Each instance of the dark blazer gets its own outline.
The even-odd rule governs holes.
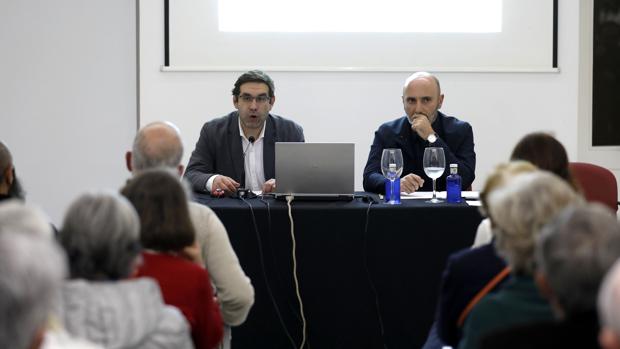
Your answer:
[[[506,266],[505,262],[496,254],[494,246],[490,243],[476,248],[462,250],[449,256],[443,273],[436,320],[438,334],[445,344],[456,347],[461,335],[461,330],[457,325],[458,318],[467,305],[478,292]],[[492,292],[500,288],[504,281],[496,286]]]
[[[412,130],[406,116],[398,119],[382,124],[376,132],[363,175],[363,186],[365,191],[376,193],[385,193],[385,178],[381,171],[381,159],[383,148],[398,148],[402,149],[404,166],[402,176],[413,173],[425,179],[424,186],[418,190],[427,191],[432,191],[432,180],[425,175],[422,161],[425,148],[429,146],[428,141],[422,139]],[[476,160],[472,128],[469,123],[450,117],[439,112],[432,126],[438,137],[437,141],[432,145],[444,149],[446,161],[446,169],[441,177],[437,181],[437,190],[445,190],[445,178],[449,171],[449,164],[454,163],[458,164],[458,171],[462,179],[462,186],[463,190],[470,187],[475,177],[475,164]]]
[[[240,137],[238,121],[238,112],[234,111],[227,115],[205,123],[202,129],[194,151],[193,151],[184,175],[190,182],[194,191],[206,192],[206,183],[211,176],[218,174],[230,177],[243,185],[245,181],[244,162],[242,144]],[[266,120],[263,149],[263,162],[265,178],[270,179],[275,177],[275,142],[301,142],[305,141],[302,127],[292,121],[276,115],[269,114]]]

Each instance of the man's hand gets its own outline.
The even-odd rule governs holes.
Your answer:
[[[274,178],[270,179],[263,184],[262,191],[264,193],[269,193],[275,190],[276,186],[276,182]]]
[[[418,190],[423,185],[424,181],[421,177],[412,173],[409,174],[401,178],[401,181],[400,186],[401,192],[412,193]]]
[[[419,113],[413,115],[412,120],[412,127],[411,125],[412,130],[418,134],[422,139],[427,140],[429,135],[435,133],[432,127],[429,119],[427,115]]]
[[[216,196],[220,196],[222,190],[228,194],[235,192],[240,185],[240,184],[235,181],[231,178],[223,175],[218,175],[214,180],[211,186],[211,191],[212,195]]]

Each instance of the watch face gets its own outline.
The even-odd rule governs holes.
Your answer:
[[[430,134],[432,135],[429,135],[427,139],[429,143],[433,143],[437,140],[437,136],[434,134]]]

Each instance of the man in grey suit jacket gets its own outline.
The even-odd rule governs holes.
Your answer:
[[[240,186],[269,193],[275,189],[275,142],[304,142],[303,128],[294,122],[269,113],[275,103],[274,84],[270,77],[262,71],[254,70],[242,74],[237,80],[232,91],[234,105],[237,110],[227,115],[205,123],[201,131],[199,139],[189,161],[185,175],[195,191],[208,192],[217,195],[221,193],[234,193]]]

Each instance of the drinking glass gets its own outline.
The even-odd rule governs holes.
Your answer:
[[[439,147],[427,147],[424,152],[423,165],[424,171],[428,177],[432,178],[433,182],[433,195],[432,199],[426,202],[434,203],[438,203],[443,201],[437,199],[436,194],[436,179],[440,177],[443,173],[445,168],[445,157],[443,148]]]
[[[381,160],[381,169],[383,174],[390,182],[390,187],[389,194],[386,190],[386,195],[390,195],[389,198],[388,204],[400,204],[400,192],[394,193],[395,180],[399,180],[403,170],[403,158],[401,149],[389,148],[383,150]]]

